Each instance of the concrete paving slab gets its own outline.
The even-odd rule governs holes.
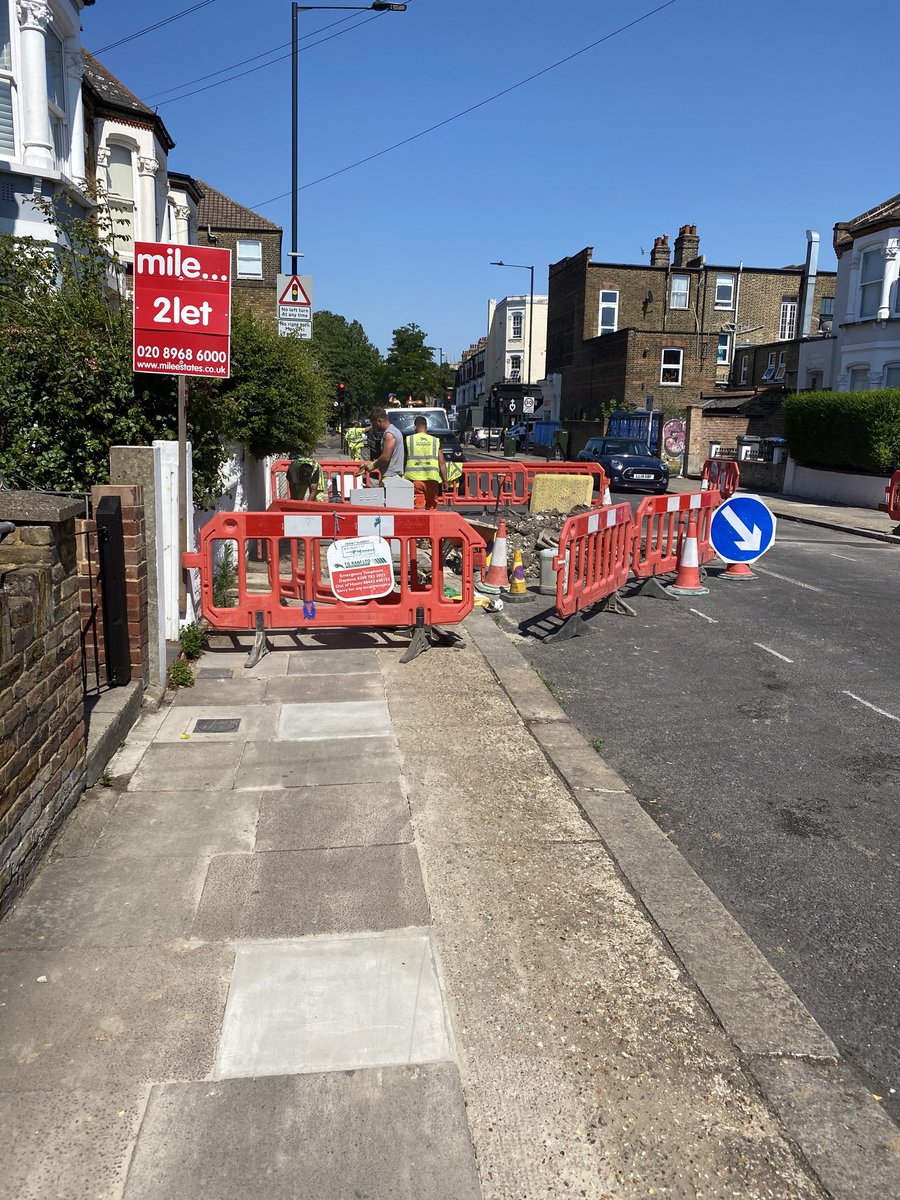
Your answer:
[[[170,941],[188,937],[206,874],[206,861],[183,858],[162,858],[131,860],[99,858],[93,855],[85,858],[61,858],[45,864],[0,926],[0,949],[140,945]]]
[[[81,857],[91,853],[106,823],[120,796],[119,792],[109,787],[97,786],[84,792],[67,818],[62,831],[51,849],[51,857]]]
[[[431,920],[415,846],[397,845],[284,852],[216,857],[211,862],[193,931],[195,937],[210,941],[256,938],[285,938],[319,934],[343,933],[425,926]]]
[[[239,674],[235,667],[235,677],[230,680],[197,680],[193,688],[182,688],[176,693],[172,702],[172,707],[191,706],[240,706],[261,704],[264,698],[266,682],[266,677],[255,677],[241,666]]]
[[[442,790],[440,807],[423,802],[417,792],[412,813],[416,829],[427,841],[447,845],[512,844],[533,841],[576,842],[598,840],[596,831],[565,795],[561,796],[555,779],[516,785],[508,784],[502,790],[449,782]]]
[[[2,1159],[4,1195],[22,1200],[118,1200],[125,1181],[131,1150],[149,1093],[147,1086],[117,1091],[56,1091],[10,1094],[0,1094],[0,1127],[5,1132]]]
[[[392,732],[390,715],[386,700],[373,700],[307,704],[281,704],[276,736],[282,740],[303,740],[344,739],[389,736]]]
[[[393,736],[313,741],[258,743],[247,743],[233,784],[236,789],[267,789],[312,786],[321,784],[396,783],[400,776],[400,759]]]
[[[288,676],[301,675],[376,674],[379,670],[376,652],[373,648],[347,649],[337,650],[324,648],[309,648],[292,655],[288,665]]]
[[[95,854],[103,856],[208,858],[216,854],[249,851],[253,849],[260,794],[253,792],[221,791],[176,791],[146,792],[122,793],[94,848]]]
[[[206,946],[8,951],[0,952],[0,1002],[3,1012],[3,1036],[0,1040],[0,1092],[120,1088],[158,1080],[204,1079],[212,1069],[234,956],[231,948]]]
[[[405,795],[399,786],[389,783],[374,789],[367,785],[326,785],[318,787],[285,789],[259,793],[231,793],[236,796],[255,795],[259,797],[259,816],[255,846],[257,851],[314,849],[345,846],[382,845],[411,842],[412,838],[409,809]]]
[[[156,735],[155,742],[160,743],[184,741],[185,734],[191,742],[217,744],[224,742],[264,741],[274,739],[278,716],[277,709],[267,705],[242,705],[231,707],[217,705],[181,705],[171,710]],[[238,722],[237,729],[214,733],[197,730],[197,721],[221,720],[230,719]]]
[[[124,1200],[182,1200],[189,1195],[211,1200],[351,1200],[479,1200],[480,1193],[458,1072],[452,1063],[328,1074],[289,1076],[154,1088],[128,1176]]]
[[[232,788],[246,742],[226,742],[220,744],[179,740],[175,742],[150,745],[128,783],[128,791],[222,791]]]
[[[329,675],[296,674],[267,681],[266,702],[309,704],[316,703],[377,700],[384,701],[384,685],[379,673],[346,673]]]
[[[241,651],[207,650],[200,661],[201,667],[230,670],[232,679],[258,680],[286,675],[291,655],[296,652],[296,647],[272,649],[252,668],[245,667],[248,653]]]
[[[272,943],[238,947],[214,1075],[219,1078],[298,1074],[453,1060],[454,1055],[449,1025],[428,934],[413,933]]]

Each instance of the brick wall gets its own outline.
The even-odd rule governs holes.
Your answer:
[[[0,520],[14,521],[17,529],[0,544],[0,913],[6,908],[27,880],[46,847],[84,787],[86,744],[80,654],[79,586],[76,571],[75,519],[83,505],[25,492],[0,492]]]
[[[258,315],[268,317],[274,322],[276,318],[276,300],[275,293],[278,275],[281,269],[281,252],[282,234],[281,230],[232,231],[213,229],[214,242],[210,241],[206,229],[198,230],[198,244],[203,245],[212,245],[232,250],[232,263],[233,303],[249,305]],[[262,279],[247,279],[238,277],[236,248],[238,240],[249,240],[260,241],[262,245]]]

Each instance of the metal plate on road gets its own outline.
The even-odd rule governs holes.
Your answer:
[[[727,563],[753,563],[770,549],[775,540],[776,520],[772,512],[757,495],[739,495],[732,497],[721,504],[714,513],[710,528],[710,542],[717,555]]]

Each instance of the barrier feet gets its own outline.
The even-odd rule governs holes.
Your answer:
[[[654,575],[644,580],[638,590],[637,594],[646,595],[658,598],[677,601],[679,597],[669,591],[664,585],[660,583],[658,577]]]
[[[625,601],[621,596],[618,590],[617,590],[604,600],[601,611],[610,612],[620,615],[626,615],[637,616],[636,610]]]
[[[564,641],[581,636],[586,632],[586,626],[580,611],[576,612],[566,619],[558,630],[545,638],[546,642]]]
[[[462,648],[466,645],[463,637],[454,631],[445,629],[437,624],[430,627],[429,633],[432,644],[436,644],[458,648]]]
[[[264,615],[262,611],[257,611],[255,619],[255,638],[253,646],[244,665],[245,668],[253,668],[269,651],[269,646],[264,626]]]

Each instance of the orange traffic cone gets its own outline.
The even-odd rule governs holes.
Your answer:
[[[608,506],[612,505],[612,501],[611,494],[608,481],[607,481],[605,486],[603,498],[603,506]]]
[[[478,587],[480,591],[497,593],[502,590],[509,590],[510,584],[507,561],[507,539],[505,519],[501,518],[493,544],[490,565],[483,577],[482,583]]]
[[[516,549],[514,553],[512,577],[508,599],[513,600],[521,600],[528,597],[528,592],[525,579],[523,559],[522,553],[520,549]]]
[[[749,564],[745,563],[729,563],[727,568],[719,577],[720,579],[731,580],[751,580],[758,577],[751,570]]]
[[[709,589],[702,585],[699,568],[699,557],[697,535],[697,511],[692,509],[689,513],[687,532],[681,543],[676,578],[673,584],[667,589],[673,595],[699,595],[708,594]]]

